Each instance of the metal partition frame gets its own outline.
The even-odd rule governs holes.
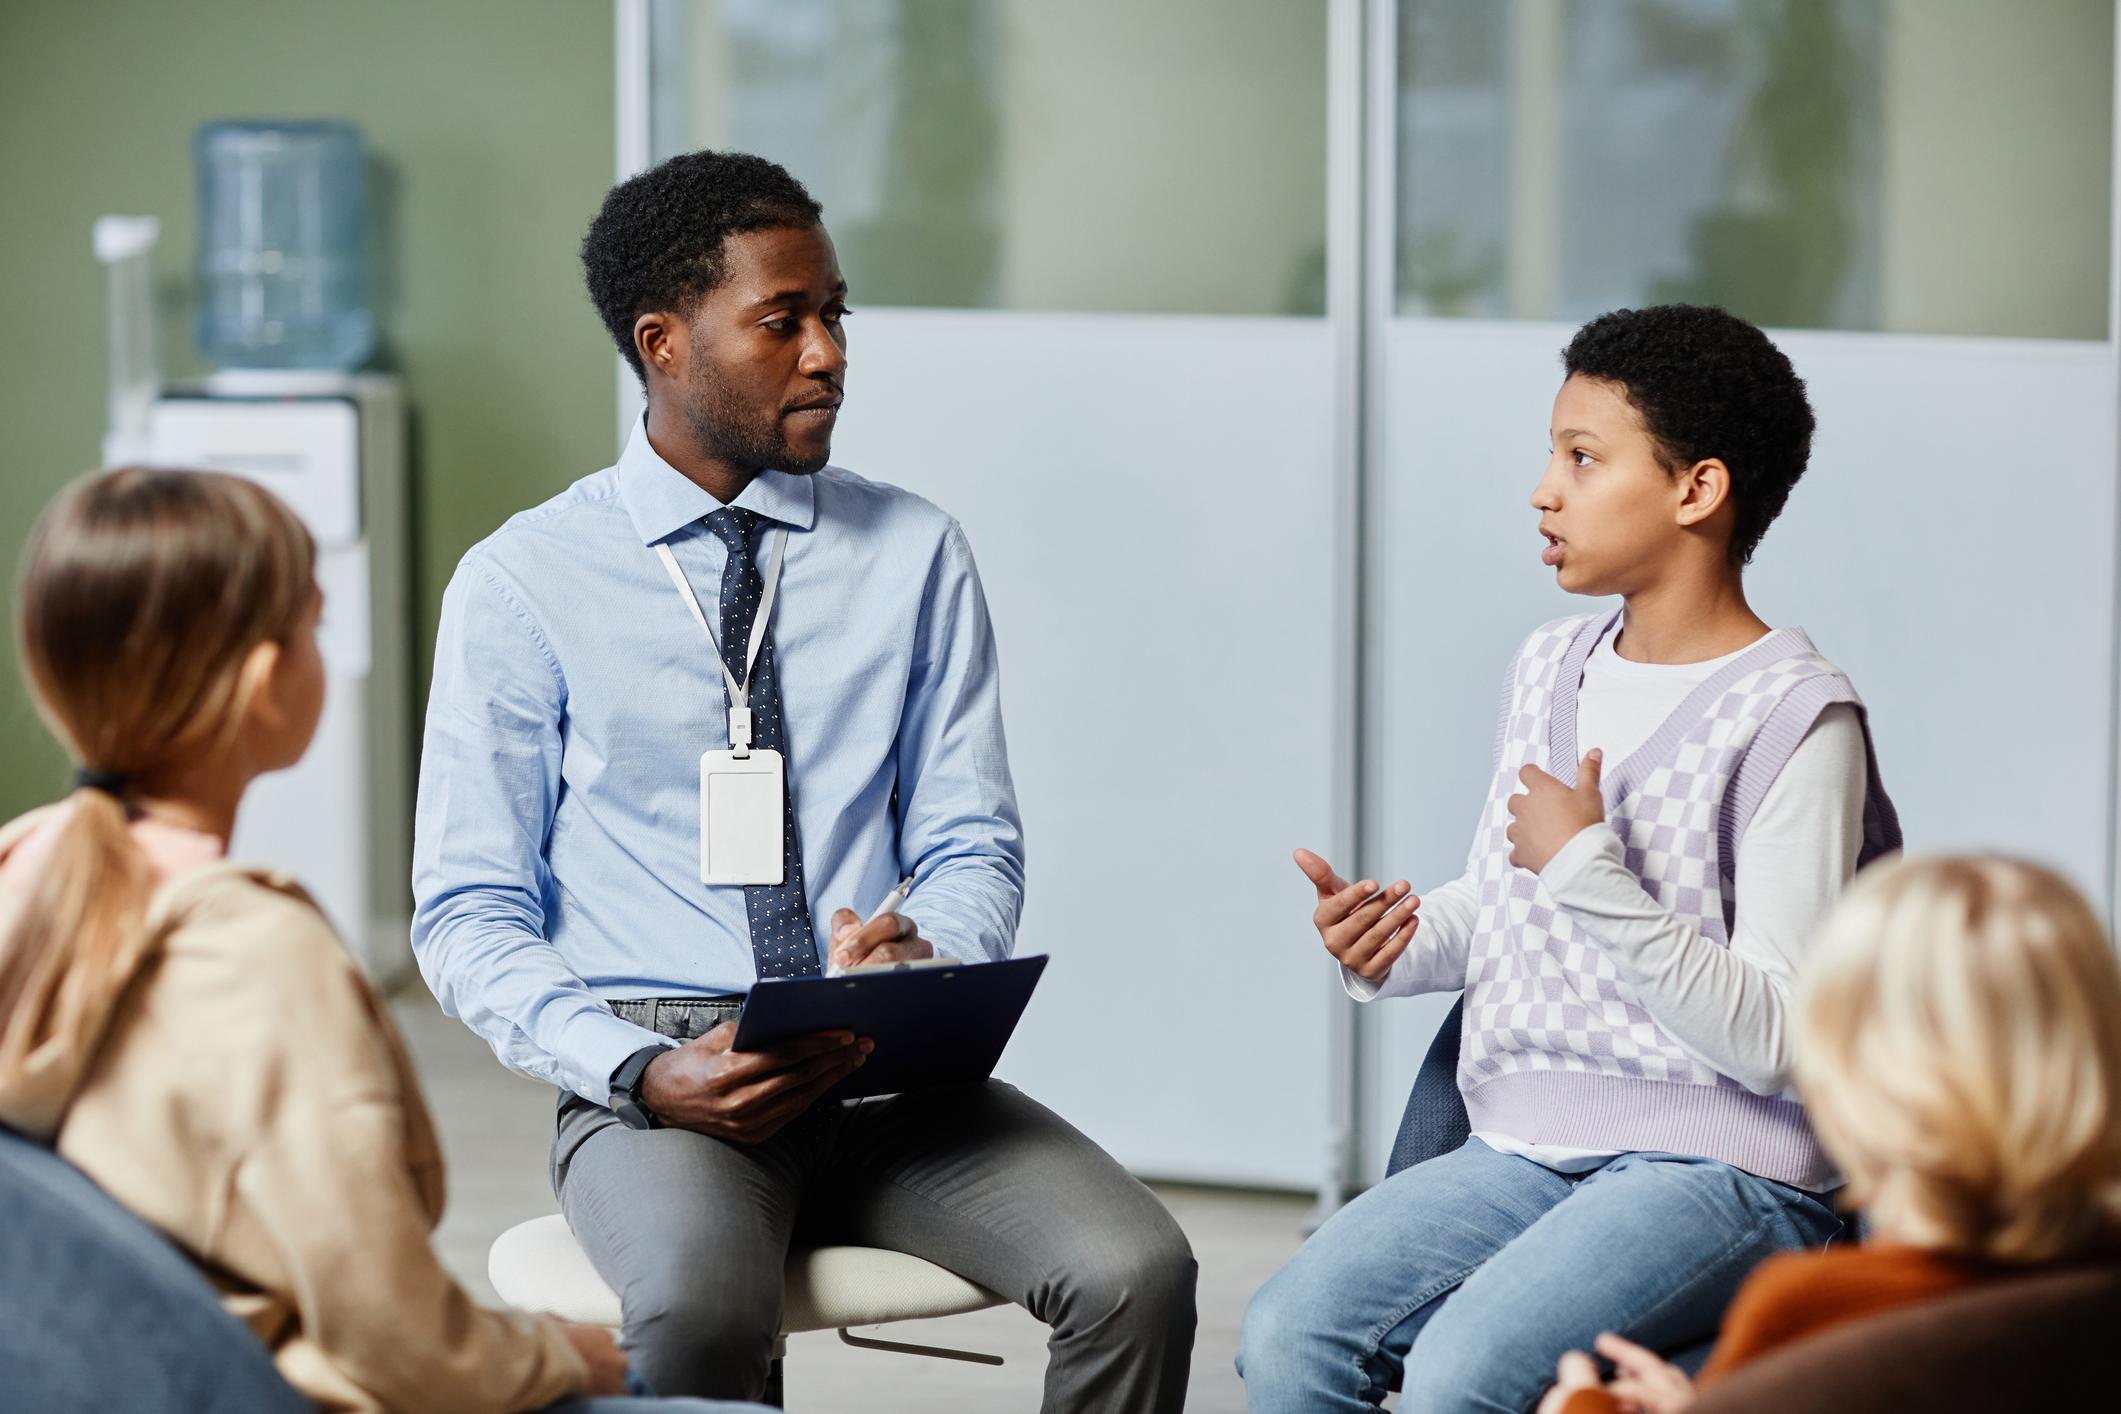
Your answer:
[[[1372,327],[1370,177],[1366,164],[1373,124],[1367,38],[1372,11],[1387,8],[1376,0],[1331,0],[1328,46],[1328,173],[1327,314],[1333,337],[1335,388],[1333,416],[1337,540],[1343,551],[1335,583],[1336,629],[1332,759],[1335,778],[1335,850],[1356,869],[1368,869],[1362,761],[1367,602],[1366,467],[1370,450],[1366,366]],[[1362,1015],[1331,969],[1321,969],[1329,1010],[1328,1152],[1323,1156],[1316,1219],[1321,1221],[1365,1185],[1360,1167],[1362,1126]]]
[[[2103,909],[2110,935],[2121,925],[2121,622],[2117,622],[2114,640],[2110,647],[2113,668],[2110,678],[2111,727],[2110,731],[2108,837],[2108,865]],[[2110,227],[2108,343],[2121,350],[2121,23],[2117,23],[2113,71],[2116,76],[2113,141],[2114,171],[2110,193]],[[2113,591],[2115,603],[2121,604],[2121,555],[2117,555],[2116,579]],[[2121,507],[2114,527],[2115,543],[2121,546]],[[2121,377],[2117,377],[2116,405],[2121,407]],[[2121,466],[2116,466],[2117,478],[2121,478]]]
[[[615,183],[644,171],[651,163],[651,75],[648,0],[614,0]],[[622,451],[645,406],[642,386],[625,358],[616,354],[616,448]]]

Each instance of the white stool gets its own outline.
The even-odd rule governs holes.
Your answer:
[[[996,1365],[1004,1363],[999,1356],[853,1336],[849,1327],[955,1315],[1006,1304],[1001,1297],[934,1264],[908,1254],[878,1248],[839,1246],[791,1252],[785,1273],[782,1331],[774,1349],[773,1393],[777,1400],[786,1334],[835,1328],[843,1341],[853,1346]],[[519,1310],[547,1313],[572,1322],[616,1328],[621,1322],[620,1301],[583,1254],[562,1216],[557,1214],[520,1223],[502,1234],[489,1249],[488,1279],[504,1302]]]

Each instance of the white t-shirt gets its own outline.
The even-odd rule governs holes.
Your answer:
[[[1555,902],[1595,939],[1664,1030],[1691,1056],[1760,1094],[1778,1094],[1790,1084],[1789,1005],[1796,972],[1821,920],[1856,870],[1868,784],[1868,757],[1862,726],[1852,705],[1836,704],[1823,711],[1761,800],[1740,842],[1734,864],[1737,911],[1729,947],[1721,946],[1650,896],[1624,864],[1619,835],[1606,823],[1583,830],[1555,854],[1540,878]],[[1695,688],[1750,648],[1696,664],[1648,664],[1622,659],[1608,636],[1587,659],[1578,705],[1578,748],[1603,750],[1607,775],[1643,744]],[[1381,984],[1370,984],[1343,967],[1343,985],[1358,1000],[1461,988],[1478,911],[1477,882],[1470,873],[1422,896],[1416,937]],[[1615,1153],[1536,1144],[1484,1130],[1475,1136],[1499,1151],[1520,1154],[1563,1172],[1597,1167]]]

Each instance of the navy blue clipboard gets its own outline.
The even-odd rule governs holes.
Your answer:
[[[1000,961],[825,977],[765,980],[754,984],[741,1012],[732,1051],[756,1050],[786,1039],[822,1031],[849,1030],[876,1043],[865,1064],[827,1094],[829,1098],[850,1098],[903,1092],[937,1084],[987,1080],[1012,1035],[1049,958],[1041,955]]]

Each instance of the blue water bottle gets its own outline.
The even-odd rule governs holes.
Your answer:
[[[220,369],[353,369],[365,362],[374,348],[374,322],[367,304],[366,156],[359,130],[349,123],[330,121],[223,121],[204,125],[193,140],[198,184],[198,349]]]

